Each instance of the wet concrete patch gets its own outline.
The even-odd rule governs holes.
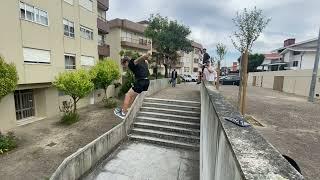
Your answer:
[[[100,164],[93,172],[83,179],[88,180],[94,180],[111,179],[115,180],[119,179],[142,180],[166,180],[170,179],[177,180],[192,180],[199,179],[199,152],[188,151],[180,149],[176,149],[154,145],[153,144],[141,143],[129,141],[121,146],[116,152]]]

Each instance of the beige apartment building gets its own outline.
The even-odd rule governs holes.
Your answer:
[[[198,63],[202,61],[202,53],[201,53],[203,48],[201,44],[193,41],[192,42],[193,51],[192,51],[188,53],[181,53],[180,62],[176,63],[178,64],[173,67],[177,69],[179,74],[193,75],[198,73]]]
[[[110,42],[110,58],[115,61],[119,63],[119,67],[123,73],[123,68],[121,67],[120,62],[121,56],[120,58],[119,52],[122,50],[132,50],[138,52],[142,54],[146,53],[152,49],[152,41],[144,36],[144,32],[147,26],[147,24],[139,23],[130,21],[126,19],[118,19],[118,18],[109,21],[110,28],[110,32],[107,37],[107,42]]]
[[[7,62],[11,62],[15,64],[18,72],[19,78],[18,86],[15,92],[4,97],[0,103],[0,130],[5,131],[9,130],[17,125],[21,125],[48,117],[51,117],[59,114],[59,106],[64,101],[70,98],[51,86],[55,77],[61,72],[82,68],[89,68],[94,65],[99,58],[108,57],[110,53],[110,48],[105,42],[105,36],[109,30],[106,20],[106,12],[109,7],[109,0],[49,0],[6,0],[1,2],[0,11],[1,32],[0,35],[0,54],[4,57]],[[101,96],[100,91],[92,94],[80,102],[80,107],[98,101]]]

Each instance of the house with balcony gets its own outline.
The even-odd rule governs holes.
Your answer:
[[[179,53],[180,55],[180,61],[176,64],[179,64],[175,66],[180,74],[186,74],[190,75],[199,73],[198,72],[198,70],[199,62],[203,61],[202,60],[202,50],[203,48],[201,44],[194,41],[191,42],[193,48],[191,52],[187,53]]]
[[[30,0],[12,0],[1,2],[0,11],[0,22],[2,22],[2,33],[0,33],[0,55],[4,57],[5,61],[15,64],[19,78],[18,86],[14,92],[4,97],[0,103],[0,131],[5,131],[17,126],[54,116],[60,113],[59,108],[63,101],[71,99],[51,85],[57,75],[61,72],[84,68],[89,68],[95,64],[99,57],[109,55],[104,35],[108,33],[109,29],[105,19],[105,13],[109,7],[109,0],[52,0],[48,1]],[[91,95],[79,101],[79,106],[82,107],[98,101],[104,95],[92,91]]]
[[[139,54],[144,54],[151,50],[152,50],[152,41],[144,36],[144,32],[146,28],[146,25],[145,25],[138,23],[125,19],[118,19],[118,18],[109,21],[110,31],[106,39],[110,44],[110,58],[118,63],[121,70],[122,71],[124,70],[123,69],[120,63],[121,58],[119,54],[120,50],[131,50],[141,53]]]

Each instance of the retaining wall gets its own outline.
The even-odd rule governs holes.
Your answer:
[[[201,125],[200,158],[200,179],[203,180],[254,180],[268,180],[289,179],[300,180],[304,178],[282,157],[282,155],[270,144],[252,127],[240,127],[228,121],[224,120],[224,117],[236,115],[240,115],[222,96],[213,86],[203,82],[201,89]]]
[[[64,160],[53,174],[49,180],[72,180],[77,179],[87,172],[99,162],[103,158],[107,155],[111,153],[123,140],[125,140],[136,115],[140,108],[146,95],[150,95],[159,91],[169,86],[168,79],[162,79],[150,81],[150,85],[148,91],[140,94],[136,99],[133,104],[129,112],[128,111],[128,116],[125,120],[115,127],[95,140],[84,147],[80,149],[75,153],[68,157]]]

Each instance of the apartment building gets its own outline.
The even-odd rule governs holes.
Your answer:
[[[0,131],[6,131],[16,126],[53,116],[59,114],[59,105],[64,101],[70,98],[51,86],[55,76],[62,72],[82,68],[89,68],[95,64],[99,57],[109,56],[108,47],[105,42],[105,34],[109,31],[108,26],[105,20],[105,12],[109,7],[109,0],[52,0],[48,1],[30,0],[6,0],[1,3],[0,10],[1,33],[0,34],[0,54],[4,57],[7,62],[11,62],[15,64],[18,72],[19,78],[18,86],[15,92],[4,97],[0,103]],[[102,96],[98,93],[94,93],[80,102],[80,107],[96,101]]]
[[[178,67],[178,73],[183,74],[189,74],[187,75],[197,74],[198,72],[198,66],[200,61],[201,63],[202,59],[202,49],[203,49],[202,45],[196,42],[192,41],[192,43],[193,51],[192,51],[188,53],[179,53],[181,54],[180,61],[176,67],[177,69]]]
[[[141,54],[147,53],[148,51],[152,49],[152,41],[144,36],[144,32],[147,26],[146,24],[138,23],[130,21],[126,19],[114,19],[109,21],[110,28],[110,32],[107,37],[107,42],[110,42],[110,58],[115,61],[119,63],[120,68],[122,72],[124,70],[120,64],[120,62],[121,56],[120,58],[119,52],[122,50],[132,50],[140,53]]]

